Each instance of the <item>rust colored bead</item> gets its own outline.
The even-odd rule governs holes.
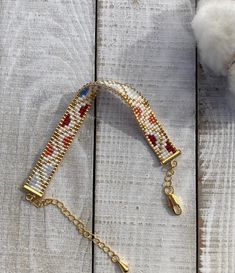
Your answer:
[[[134,112],[138,119],[139,117],[140,119],[142,112],[142,111],[139,107],[135,107],[134,110]]]
[[[68,146],[72,140],[72,136],[66,136],[65,138],[64,136],[63,142],[64,146]]]
[[[82,106],[79,111],[81,117],[83,117],[87,110],[90,106],[91,105],[87,104],[83,106]]]
[[[48,144],[45,151],[45,156],[51,156],[53,153],[53,148],[51,144]]]
[[[156,146],[157,142],[157,140],[155,136],[153,135],[148,135],[148,137],[151,143],[155,146]]]
[[[174,147],[173,146],[168,140],[167,143],[166,148],[168,152],[172,152],[175,153],[176,152],[176,148]]]
[[[64,119],[61,125],[63,127],[68,126],[71,120],[70,115],[71,114],[67,114]]]
[[[151,113],[149,119],[148,119],[151,124],[155,124],[156,123],[156,119],[154,115]]]

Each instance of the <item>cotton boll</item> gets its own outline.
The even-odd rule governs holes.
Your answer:
[[[235,51],[235,1],[225,0],[203,0],[199,2],[199,8],[197,13],[193,20],[192,25],[196,39],[198,43],[199,52],[204,63],[218,75],[227,75],[228,73],[226,66],[234,55]],[[230,79],[230,84],[235,93],[235,88],[233,88],[235,85],[234,80]],[[235,72],[232,72],[234,78]]]
[[[221,3],[223,1],[223,3],[226,2],[231,2],[231,0],[204,0],[200,0],[198,4],[198,9],[200,9],[203,5],[210,4]]]

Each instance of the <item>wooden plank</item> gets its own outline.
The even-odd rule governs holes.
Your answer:
[[[101,95],[98,99],[97,113],[96,174],[95,230],[99,234],[130,263],[131,272],[158,272],[171,273],[196,272],[196,251],[195,164],[195,46],[190,26],[194,8],[194,3],[179,0],[155,1],[120,1],[104,0],[99,2],[98,13],[98,78],[104,78],[113,79],[132,84],[143,92],[176,144],[181,148],[183,152],[175,178],[175,185],[184,205],[184,214],[180,217],[173,216],[167,207],[167,202],[162,193],[163,172],[155,155],[151,152],[127,107],[111,95],[106,93]],[[96,248],[94,272],[115,272],[114,265]]]
[[[226,273],[235,271],[234,257],[235,253],[234,243],[235,233],[234,229],[235,217],[234,207],[235,191],[234,179],[235,175],[234,161],[235,143],[234,137],[235,133],[235,118],[234,105],[230,106],[230,104],[226,97],[228,93],[228,87],[225,79],[213,76],[204,72],[200,68],[198,81],[199,93],[199,153],[199,209],[200,229],[199,233],[200,245],[200,272],[205,273]]]
[[[1,190],[0,195],[1,208],[0,231],[0,272],[9,272],[34,273],[45,272],[49,273],[60,272],[91,272],[92,261],[91,244],[80,236],[76,230],[55,208],[37,209],[23,200],[23,195],[19,189],[30,170],[41,149],[48,139],[78,87],[94,78],[94,69],[95,15],[92,1],[12,1],[1,1],[1,23],[0,27],[1,55],[1,111],[0,132],[2,147],[0,155]],[[92,223],[92,204],[93,118],[86,123],[83,132],[75,142],[52,182],[48,195],[60,198],[79,216],[91,227]]]

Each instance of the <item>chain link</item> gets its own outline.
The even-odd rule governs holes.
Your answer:
[[[175,193],[175,190],[172,184],[172,178],[175,172],[175,168],[177,167],[177,162],[176,160],[172,160],[169,164],[168,171],[167,169],[166,174],[164,180],[163,188],[165,193],[168,198],[169,204],[173,211],[176,215],[180,215],[182,212],[181,205],[180,207],[179,201],[177,197],[174,193]]]
[[[172,185],[172,178],[175,172],[175,168],[177,167],[177,162],[176,160],[172,160],[169,165],[169,167],[166,173],[164,180],[164,191],[166,195],[173,194],[174,194],[174,187]]]
[[[45,207],[49,205],[52,205],[58,208],[63,215],[72,223],[74,224],[80,234],[85,238],[92,242],[96,245],[106,254],[107,254],[113,263],[117,263],[120,267],[123,272],[128,272],[128,267],[112,249],[95,234],[94,234],[86,228],[85,224],[78,218],[65,206],[63,202],[57,199],[51,198],[42,199],[38,198],[31,194],[27,194],[26,196],[26,200],[29,201],[35,205],[36,207],[41,208]]]

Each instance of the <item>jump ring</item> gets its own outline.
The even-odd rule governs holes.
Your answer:
[[[165,186],[164,189],[165,194],[167,195],[174,194],[174,190],[173,186]]]

